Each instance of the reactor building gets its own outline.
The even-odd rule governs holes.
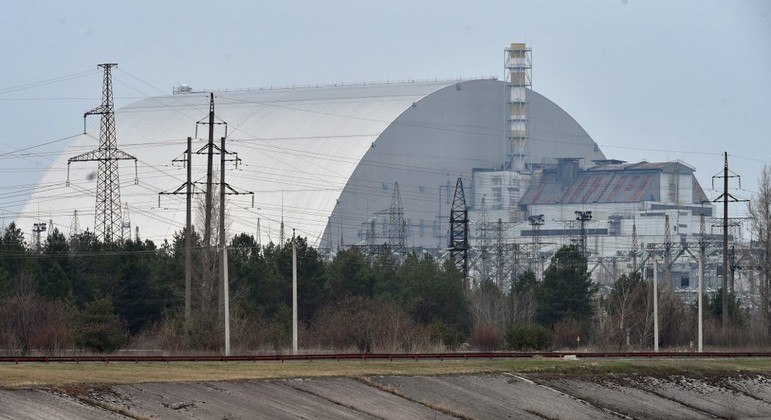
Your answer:
[[[511,44],[505,51],[506,78],[253,89],[214,92],[215,179],[220,171],[218,153],[226,153],[227,215],[229,236],[244,232],[254,235],[261,244],[288,240],[293,230],[329,256],[354,246],[367,251],[384,245],[399,252],[427,252],[446,255],[450,236],[449,218],[457,180],[462,178],[468,207],[471,275],[505,283],[526,268],[539,269],[558,245],[576,242],[591,257],[593,274],[610,277],[650,258],[647,250],[699,239],[702,215],[711,216],[712,208],[689,166],[682,162],[623,162],[609,159],[578,122],[554,102],[531,89],[530,49],[524,44]],[[205,184],[210,94],[185,86],[170,95],[143,99],[114,111],[118,147],[138,160],[136,164],[120,162],[120,184],[124,237],[165,241],[185,227],[185,195],[174,194],[186,181],[186,164],[191,166],[195,188],[193,219],[198,230],[204,217],[200,205]],[[16,222],[28,233],[35,223],[49,223],[67,235],[93,227],[96,191],[95,164],[68,165],[68,158],[93,149],[100,133],[98,123],[74,140],[43,176]],[[690,262],[682,273],[673,271],[674,287],[692,287],[693,280],[684,281]],[[191,163],[185,157],[188,136],[193,142]],[[224,136],[226,151],[218,148]]]

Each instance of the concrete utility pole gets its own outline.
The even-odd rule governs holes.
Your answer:
[[[664,281],[665,285],[668,290],[673,290],[674,285],[672,279],[672,245],[670,224],[670,220],[669,215],[665,215],[665,231],[664,254]]]
[[[723,277],[722,282],[723,286],[722,303],[722,321],[723,333],[727,332],[728,324],[728,274],[729,270],[728,263],[728,188],[728,163],[727,152],[725,152],[724,159],[723,184],[723,268]]]
[[[704,211],[702,205],[702,211],[700,217],[700,227],[699,250],[699,268],[698,279],[699,283],[698,285],[699,289],[698,304],[698,351],[703,352],[703,307],[704,285],[704,276],[706,252],[706,232]]]
[[[728,234],[729,221],[728,214],[728,202],[741,202],[749,200],[740,200],[731,195],[728,191],[728,178],[739,178],[739,188],[741,188],[741,183],[740,176],[736,174],[729,174],[728,159],[727,152],[724,152],[724,167],[722,173],[717,175],[713,176],[713,189],[715,178],[722,178],[723,182],[723,192],[719,197],[714,200],[715,202],[722,201],[723,205],[723,219],[722,223],[723,233],[723,273],[722,286],[723,290],[722,299],[722,326],[724,334],[727,331],[729,314],[728,313],[729,274],[729,263]]]
[[[698,271],[698,352],[703,352],[703,294],[704,272],[704,267],[705,251],[703,245],[700,245]]]
[[[653,300],[654,322],[654,352],[659,352],[659,332],[658,309],[658,262],[656,258],[654,258],[653,263]]]
[[[191,317],[192,262],[192,258],[191,254],[192,250],[192,197],[193,193],[192,189],[193,185],[192,178],[192,137],[187,137],[187,149],[184,154],[184,158],[176,158],[172,160],[172,164],[183,162],[186,167],[187,178],[185,183],[173,190],[160,192],[158,198],[159,202],[157,206],[161,207],[161,201],[160,197],[163,195],[178,195],[183,188],[185,188],[186,202],[185,247],[185,286],[184,295],[185,303],[184,311],[185,323],[189,322]]]
[[[298,284],[297,267],[297,263],[296,240],[295,231],[293,228],[292,245],[292,297],[293,301],[292,306],[292,333],[293,353],[298,354],[298,297],[297,288]]]
[[[219,207],[220,239],[222,256],[220,270],[221,274],[220,289],[223,305],[222,309],[224,322],[225,352],[226,357],[230,355],[230,330],[229,307],[229,288],[228,269],[227,240],[225,228],[225,190],[226,186],[225,179],[225,159],[226,161],[225,137],[222,136],[220,150],[220,202]]]
[[[185,247],[185,310],[184,315],[186,323],[190,321],[191,315],[192,264],[192,258],[191,254],[192,250],[192,179],[192,138],[188,136],[187,141],[186,164],[186,223],[185,234],[186,238]]]
[[[204,240],[205,252],[207,252],[211,242],[212,197],[213,160],[214,144],[214,94],[210,92],[210,105],[208,121],[209,129],[207,148],[207,175],[206,184],[205,207],[205,219]]]

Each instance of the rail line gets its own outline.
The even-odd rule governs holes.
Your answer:
[[[613,358],[630,359],[647,359],[662,358],[679,359],[754,358],[771,357],[771,352],[614,352],[610,353],[602,352],[458,352],[456,353],[362,353],[244,355],[227,356],[205,355],[185,355],[163,356],[154,355],[140,356],[121,355],[83,356],[0,356],[0,363],[96,363],[140,363],[201,362],[276,362],[299,361],[372,361],[437,360],[441,361],[450,360],[509,359],[544,358],[554,359],[572,357],[583,359],[609,359]]]

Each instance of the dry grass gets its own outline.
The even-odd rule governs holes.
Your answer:
[[[256,362],[204,363],[200,362],[160,363],[109,363],[51,364],[0,364],[0,388],[15,388],[67,387],[81,385],[102,385],[153,382],[233,381],[300,377],[363,377],[381,375],[440,375],[507,372],[516,373],[552,373],[570,375],[631,374],[635,373],[657,375],[683,374],[698,375],[717,373],[733,374],[742,373],[758,373],[771,374],[771,359],[762,358],[722,360],[589,360],[570,361],[547,359],[453,361],[339,361]]]

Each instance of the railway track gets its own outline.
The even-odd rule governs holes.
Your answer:
[[[771,357],[771,352],[614,352],[610,353],[604,352],[460,352],[456,353],[368,353],[288,354],[219,356],[205,355],[162,356],[152,355],[141,356],[119,355],[87,356],[0,356],[0,363],[10,364],[35,363],[149,363],[192,362],[276,362],[299,361],[374,361],[437,360],[441,361],[450,360],[511,359],[544,358],[557,359],[561,358],[600,359],[620,358],[629,359],[659,359],[663,358],[678,359],[691,359],[706,358],[710,359],[729,358],[754,358]]]

